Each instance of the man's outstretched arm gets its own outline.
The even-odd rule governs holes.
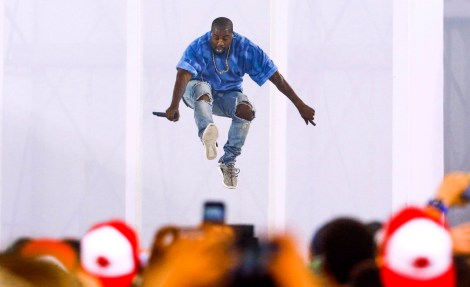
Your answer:
[[[178,69],[175,83],[174,87],[172,100],[170,106],[166,111],[166,115],[167,119],[174,122],[178,121],[180,116],[179,113],[179,104],[188,83],[191,78],[191,73],[183,69]]]
[[[315,126],[316,125],[314,122],[315,110],[306,104],[299,98],[295,92],[281,74],[277,70],[269,79],[277,88],[283,94],[295,105],[299,112],[301,116],[305,121],[308,126],[308,122]]]

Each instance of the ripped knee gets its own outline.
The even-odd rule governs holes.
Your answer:
[[[255,117],[255,113],[250,103],[245,101],[244,101],[237,105],[235,115],[238,117],[248,121],[252,121]]]
[[[205,101],[209,103],[211,102],[211,98],[210,98],[209,94],[204,94],[200,96],[197,100],[197,101],[201,101],[201,100]]]

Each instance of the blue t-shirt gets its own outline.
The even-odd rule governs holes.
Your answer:
[[[184,52],[182,57],[176,67],[186,70],[192,74],[192,79],[200,80],[208,82],[214,90],[221,91],[242,90],[242,83],[244,74],[248,74],[259,86],[263,85],[277,70],[276,66],[263,50],[247,38],[236,33],[231,43],[230,52],[228,60],[229,67],[229,71],[222,74],[218,74],[215,69],[212,57],[210,38],[210,32],[207,33],[193,41]],[[214,54],[216,64],[219,71],[223,71],[227,68],[225,62],[227,54],[225,53],[221,55]]]

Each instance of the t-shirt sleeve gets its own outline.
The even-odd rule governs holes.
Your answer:
[[[261,86],[276,72],[278,68],[264,51],[260,47],[256,46],[252,46],[246,51],[247,55],[247,68],[246,72],[251,78],[254,81],[260,86]]]
[[[197,76],[201,71],[201,65],[197,58],[193,48],[191,44],[184,52],[176,67],[178,69],[183,69],[189,72],[194,76]]]

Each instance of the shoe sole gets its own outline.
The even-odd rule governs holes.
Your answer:
[[[236,186],[227,186],[224,181],[224,176],[222,170],[220,166],[220,165],[219,163],[218,169],[222,177],[222,183],[224,186],[225,187],[228,189],[235,189],[238,187]]]
[[[210,123],[206,128],[202,136],[202,141],[205,148],[206,156],[208,160],[212,160],[216,158],[217,156],[217,149],[216,144],[218,136],[218,130],[214,123]]]

